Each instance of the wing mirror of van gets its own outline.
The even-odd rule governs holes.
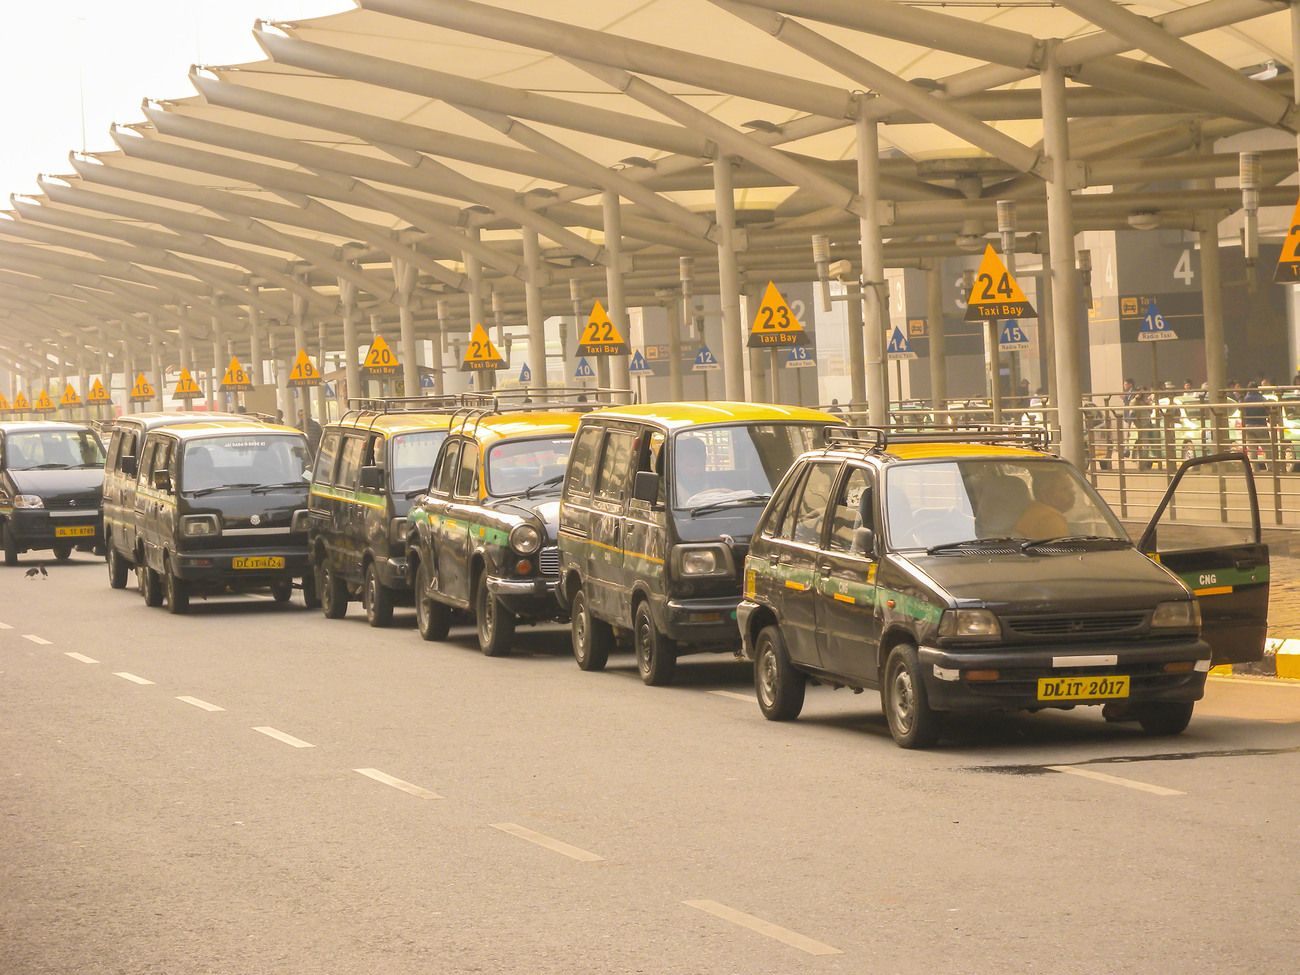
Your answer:
[[[633,500],[644,502],[652,505],[658,502],[660,486],[660,476],[652,471],[637,471],[635,474],[632,494]]]
[[[161,469],[153,471],[152,478],[152,487],[157,490],[168,492],[172,491],[172,479],[169,471],[165,469]]]
[[[133,455],[125,455],[120,460],[119,465],[123,474],[129,477],[135,477],[138,473],[137,457]]]
[[[382,491],[385,486],[384,471],[380,466],[364,466],[360,469],[359,484],[362,489],[375,492]]]
[[[855,530],[852,545],[852,553],[860,555],[870,555],[874,552],[875,534],[873,529],[866,527],[860,527]]]

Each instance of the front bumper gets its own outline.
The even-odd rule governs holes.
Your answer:
[[[722,597],[670,598],[662,604],[661,630],[667,636],[678,643],[680,652],[717,650],[722,651],[734,650],[741,640],[737,625],[739,595]]]
[[[544,576],[528,578],[508,578],[488,575],[486,582],[488,592],[499,600],[512,614],[529,619],[567,619],[567,615],[560,605],[557,596],[559,576]]]
[[[387,558],[375,558],[374,563],[378,580],[385,588],[402,592],[409,592],[412,588],[412,582],[408,577],[407,560],[403,557],[391,557]]]
[[[756,654],[753,642],[751,638],[749,621],[753,613],[760,609],[760,605],[747,599],[742,599],[736,607],[737,623],[741,640],[741,655],[745,660],[754,661]]]
[[[51,549],[57,545],[69,545],[75,548],[87,549],[96,548],[103,544],[102,510],[91,508],[53,512],[43,509],[15,509],[6,515],[6,523],[20,549]]]
[[[304,576],[311,572],[306,545],[253,549],[220,549],[173,553],[171,559],[173,570],[179,578],[201,585],[230,586],[237,588],[253,588]],[[280,560],[281,567],[270,567],[267,560]]]
[[[1045,701],[1038,699],[1038,681],[1042,678],[1129,676],[1129,697],[1120,699],[1121,703],[1192,702],[1202,698],[1211,656],[1210,647],[1197,637],[1126,646],[1098,645],[954,650],[923,646],[917,652],[930,706],[938,710],[1001,710],[1042,708],[1105,703],[1109,698]],[[997,670],[1000,678],[990,681],[967,681],[964,672]],[[1164,664],[1193,662],[1194,670],[1178,673],[1165,673]]]

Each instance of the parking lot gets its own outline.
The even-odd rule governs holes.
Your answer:
[[[686,658],[673,688],[643,687],[630,653],[616,655],[603,675],[578,671],[562,627],[522,631],[523,653],[503,660],[482,657],[471,628],[457,625],[446,643],[421,642],[402,609],[392,630],[368,629],[355,610],[341,623],[266,598],[197,600],[186,618],[147,609],[133,590],[111,592],[101,561],[80,555],[41,578],[5,571],[0,626],[4,772],[0,926],[8,972],[971,972],[1286,971],[1300,952],[1292,917],[1296,883],[1295,781],[1300,770],[1300,687],[1282,682],[1214,678],[1186,734],[1161,741],[1101,720],[1096,709],[969,720],[957,741],[930,752],[904,752],[892,744],[875,694],[812,688],[801,720],[776,726],[760,717],[746,669],[721,657]]]

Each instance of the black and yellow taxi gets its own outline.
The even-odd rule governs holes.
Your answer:
[[[458,411],[453,417],[426,492],[409,511],[408,570],[414,578],[418,630],[427,641],[446,637],[454,611],[469,611],[474,615],[480,649],[489,657],[510,654],[517,623],[564,619],[555,597],[558,574],[557,533],[561,485],[581,413],[570,406],[518,405],[513,407],[496,405]]]
[[[305,603],[313,604],[316,598],[307,555],[307,509],[309,449],[304,433],[289,427],[248,420],[214,420],[209,422],[157,427],[147,433],[139,457],[139,483],[135,494],[137,546],[133,559],[146,605],[161,606],[165,598],[171,613],[186,612],[191,596],[269,588],[277,603],[289,602],[296,579],[301,581]]]
[[[58,561],[67,561],[74,549],[97,550],[102,544],[102,494],[104,451],[98,435],[85,425],[55,421],[0,422],[0,544],[5,565],[17,565],[20,553],[31,550],[51,550]]]
[[[412,588],[406,562],[407,518],[415,497],[426,491],[438,452],[447,435],[452,413],[420,401],[395,399],[369,401],[324,429],[314,464],[309,502],[310,555],[322,611],[327,618],[342,619],[352,598],[359,597],[370,626],[388,626],[396,605],[410,605]]]
[[[630,634],[642,680],[655,686],[673,681],[678,655],[709,651],[735,651],[738,641],[734,614],[741,595],[741,570],[755,522],[773,491],[797,456],[823,443],[826,429],[843,421],[828,413],[792,406],[725,402],[682,402],[610,407],[594,411],[582,419],[564,482],[560,516],[561,603],[570,613],[575,662],[584,670],[603,670],[618,637]]]
[[[1103,705],[1109,720],[1135,720],[1150,734],[1177,734],[1187,726],[1213,663],[1261,656],[1267,617],[1268,553],[1260,541],[1253,477],[1243,454],[1187,461],[1136,547],[1105,502],[1067,461],[1048,453],[1043,431],[1008,428],[959,431],[859,429],[834,433],[827,447],[801,456],[764,509],[745,564],[745,595],[737,615],[745,656],[754,662],[755,695],[766,718],[789,721],[801,712],[807,682],[878,691],[892,736],[903,747],[928,747],[946,733],[945,713]],[[1225,483],[1239,483],[1246,525],[1230,528],[1220,519],[1219,492]]]

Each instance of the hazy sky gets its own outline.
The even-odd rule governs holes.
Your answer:
[[[56,0],[52,3],[27,0],[0,0],[0,106],[7,131],[0,143],[0,206],[7,207],[9,193],[36,191],[35,174],[69,172],[67,152],[83,148],[83,103],[85,146],[91,151],[114,148],[106,132],[111,122],[137,122],[141,98],[185,97],[195,94],[186,77],[192,63],[230,64],[263,58],[250,33],[255,19],[295,20],[355,9],[350,0]]]

